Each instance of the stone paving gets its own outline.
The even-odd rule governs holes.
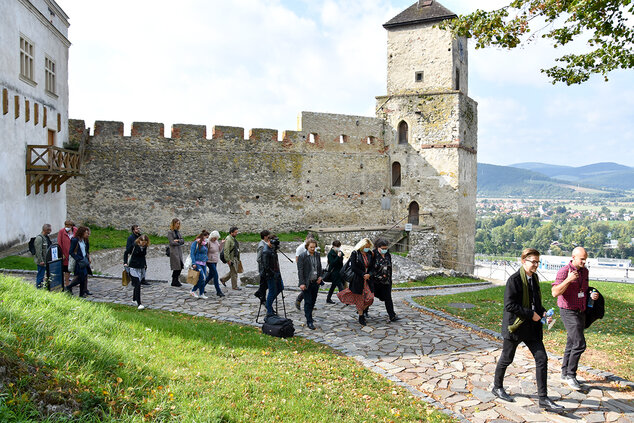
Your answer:
[[[586,380],[587,391],[573,392],[560,382],[559,363],[554,358],[549,361],[549,396],[567,408],[564,413],[556,414],[543,411],[538,408],[534,372],[535,364],[526,348],[519,347],[514,363],[508,368],[504,387],[515,399],[515,403],[507,403],[493,397],[490,391],[496,362],[501,350],[501,343],[483,334],[413,308],[407,300],[413,295],[422,294],[404,291],[394,292],[396,311],[404,319],[390,324],[382,303],[377,301],[371,308],[367,327],[357,324],[355,309],[338,303],[333,305],[326,304],[324,295],[320,294],[314,314],[317,330],[311,331],[305,327],[303,313],[294,308],[295,291],[288,289],[285,293],[286,310],[295,323],[296,334],[328,345],[357,360],[367,367],[402,385],[426,401],[464,421],[479,423],[490,422],[634,422],[634,392],[606,380]],[[208,300],[196,299],[189,295],[190,286],[172,287],[165,283],[153,283],[142,288],[143,304],[149,308],[179,312],[254,326],[259,304],[253,294],[255,287],[246,287],[241,291],[223,288],[227,296],[221,299],[210,293]],[[94,295],[89,300],[132,305],[132,287],[122,287],[118,280],[92,279],[89,285]],[[448,288],[424,294],[435,295],[478,289],[483,287],[467,288]],[[282,311],[281,300],[278,308]]]

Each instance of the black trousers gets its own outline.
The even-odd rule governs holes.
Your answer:
[[[374,283],[374,291],[375,297],[384,302],[387,313],[390,318],[394,318],[396,314],[395,314],[392,297],[391,295],[392,291],[392,286],[388,284]]]
[[[307,323],[313,323],[313,319],[312,314],[317,297],[319,289],[319,285],[316,283],[309,283],[307,289],[301,292],[304,294],[304,311]]]
[[[586,348],[586,343],[584,334],[585,324],[585,312],[560,308],[560,315],[567,332],[567,340],[562,363],[562,376],[576,376],[579,361],[582,354]]]
[[[81,275],[75,275],[71,282],[66,288],[70,292],[74,286],[79,285],[80,287],[80,295],[85,295],[85,294],[87,290],[87,280],[88,276],[87,275],[83,275],[79,274]]]
[[[515,340],[504,339],[502,352],[496,367],[494,379],[494,388],[503,388],[503,380],[507,367],[513,362],[516,350],[520,343],[524,342],[531,352],[535,360],[536,366],[536,380],[539,398],[547,397],[547,354],[542,340],[514,341]]]
[[[179,279],[180,273],[181,275],[181,270],[173,270],[172,273],[172,281],[171,285],[174,286],[176,286],[180,284]]]
[[[268,281],[260,276],[259,286],[258,290],[254,293],[254,295],[262,300],[266,300],[266,294],[268,287]]]
[[[138,305],[142,304],[141,303],[141,281],[136,277],[131,277],[131,282],[134,288],[133,293],[133,301],[137,302]]]
[[[338,288],[339,293],[343,288],[342,289],[343,283],[339,280],[333,280],[333,281],[327,295],[327,299],[331,299],[331,298],[334,293],[335,288]]]

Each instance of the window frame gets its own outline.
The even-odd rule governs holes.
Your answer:
[[[55,61],[47,55],[45,57],[45,68],[44,66],[45,74],[45,91],[50,95],[57,98],[57,85],[56,70],[57,66]],[[51,65],[51,67],[48,66]]]
[[[20,66],[19,74],[20,79],[32,85],[37,85],[34,79],[35,71],[34,72],[35,56],[35,45],[30,39],[22,34],[19,36]]]

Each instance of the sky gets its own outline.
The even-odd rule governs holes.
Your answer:
[[[164,122],[167,137],[173,123],[207,125],[208,138],[214,125],[243,126],[247,135],[250,128],[296,129],[298,113],[306,111],[374,116],[375,96],[386,95],[386,31],[381,25],[414,3],[414,0],[152,0],[110,0],[106,3],[81,0],[56,0],[70,18],[69,37],[72,43],[69,62],[70,118],[85,120],[90,128],[96,120],[124,121],[127,136],[134,121]],[[553,65],[562,49],[553,49],[548,41],[541,40],[517,50],[475,49],[469,44],[469,96],[479,104],[478,162],[505,165],[522,162],[540,162],[578,167],[599,162],[614,162],[634,167],[634,70],[613,72],[606,83],[600,75],[580,86],[552,85],[539,70]],[[459,15],[475,11],[473,0],[444,0],[440,3]],[[505,0],[479,0],[477,6],[487,10],[503,5]]]

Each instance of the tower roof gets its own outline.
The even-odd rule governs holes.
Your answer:
[[[407,26],[416,24],[432,22],[437,22],[458,17],[457,15],[446,8],[436,1],[430,0],[420,0],[384,24],[383,27],[387,29],[403,26]]]

